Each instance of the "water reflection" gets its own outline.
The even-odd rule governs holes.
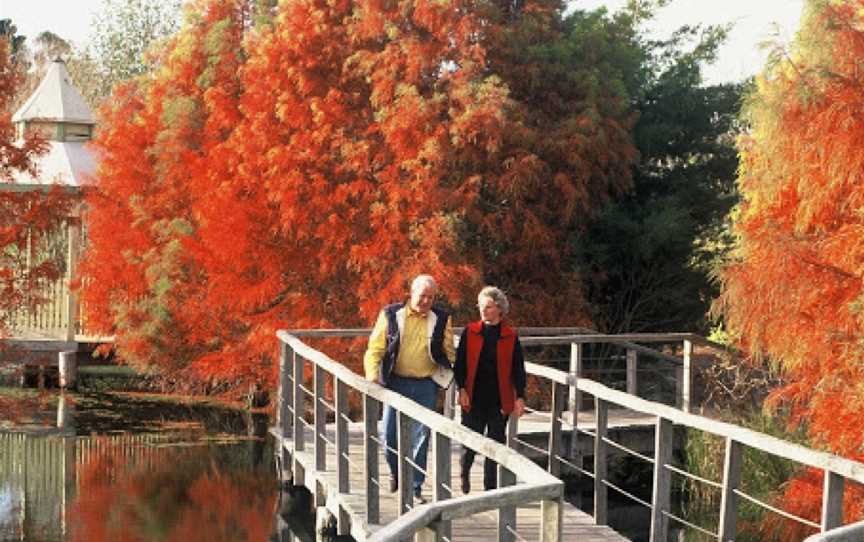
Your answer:
[[[295,493],[279,497],[272,462],[272,443],[264,438],[268,424],[266,416],[230,411],[231,425],[240,430],[231,433],[207,431],[189,421],[172,420],[173,426],[194,426],[192,430],[99,436],[74,436],[74,427],[79,426],[83,407],[61,396],[58,400],[56,426],[62,429],[30,428],[29,433],[0,432],[0,541],[52,542],[57,541],[231,541],[306,540],[311,529],[309,509]],[[85,418],[93,416],[84,409]]]

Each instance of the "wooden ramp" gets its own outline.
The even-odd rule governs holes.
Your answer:
[[[348,495],[341,495],[342,510],[349,516],[351,525],[350,534],[360,542],[398,517],[398,493],[390,493],[388,488],[389,472],[383,453],[379,454],[378,470],[380,474],[380,523],[371,525],[366,522],[366,505],[364,472],[363,423],[349,423],[349,453],[350,489]],[[308,427],[305,432],[306,451],[294,452],[291,438],[282,438],[282,444],[305,469],[305,480],[294,480],[294,484],[303,484],[315,494],[318,483],[317,505],[326,505],[332,510],[339,506],[327,500],[329,496],[336,496],[337,478],[334,465],[328,463],[324,470],[315,471],[315,459],[312,447],[313,431]],[[598,542],[623,542],[628,540],[607,526],[597,526],[590,515],[565,502],[562,511],[561,541]],[[488,540],[498,540],[498,512],[482,512],[471,516],[453,521],[451,541],[456,542],[470,542]],[[517,508],[515,540],[535,541],[539,539],[541,514],[539,502]],[[478,455],[471,472],[471,482],[472,494],[483,488],[482,475],[484,458]],[[423,497],[431,503],[433,499],[430,481],[436,461],[430,445],[428,464],[430,471],[423,488]],[[457,466],[449,479],[453,499],[462,496]],[[452,444],[450,465],[459,465],[460,445]],[[326,432],[329,443],[335,443],[335,428],[329,423]],[[279,429],[274,427],[271,431],[278,441],[281,437]]]

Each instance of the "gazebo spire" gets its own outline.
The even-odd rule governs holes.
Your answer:
[[[19,189],[36,186],[61,185],[78,188],[96,169],[94,157],[85,144],[92,138],[96,121],[90,108],[73,83],[63,60],[58,58],[53,61],[44,77],[34,92],[12,117],[19,140],[23,140],[26,133],[39,133],[48,143],[46,152],[38,158],[37,172],[33,175],[25,171],[14,174],[14,183]]]
[[[63,60],[57,57],[51,64],[44,77],[34,92],[11,118],[19,127],[19,135],[23,135],[23,130],[31,127],[40,129],[44,137],[57,141],[78,141],[90,139],[92,135],[92,127],[97,123],[90,108],[73,83]]]

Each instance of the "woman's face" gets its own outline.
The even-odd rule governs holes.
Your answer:
[[[478,306],[481,318],[483,322],[489,325],[497,325],[501,320],[501,310],[492,298],[487,296],[480,296],[478,299]]]

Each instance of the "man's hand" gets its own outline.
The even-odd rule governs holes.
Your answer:
[[[525,412],[525,406],[523,398],[517,398],[514,405],[513,415],[517,418],[521,417]]]
[[[468,395],[467,390],[463,389],[459,389],[459,404],[463,411],[470,410],[470,399]]]

